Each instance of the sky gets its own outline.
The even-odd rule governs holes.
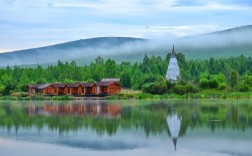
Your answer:
[[[39,47],[81,39],[106,36],[135,37],[151,39],[169,39],[212,32],[252,24],[252,0],[120,0],[43,0],[0,0],[0,52],[7,52],[17,50]]]

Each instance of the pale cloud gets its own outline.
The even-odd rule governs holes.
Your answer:
[[[125,1],[111,0],[89,1],[80,1],[76,0],[74,1],[66,1],[56,2],[52,3],[52,6],[57,8],[66,7],[87,8],[92,9],[98,12],[108,14],[147,14],[151,12],[156,11],[164,10],[168,12],[168,13],[174,11],[188,11],[217,10],[238,10],[251,9],[251,7],[242,5],[221,3],[217,1],[201,1],[201,3],[195,3],[195,1],[190,5],[176,5],[179,0],[154,0],[150,2],[149,1],[145,2],[140,0],[129,0]]]
[[[0,51],[23,49],[40,46],[85,38],[105,36],[123,36],[151,38],[173,38],[212,32],[218,30],[239,26],[251,24],[252,14],[252,4],[247,0],[242,0],[239,2],[232,0],[224,0],[222,1],[216,0],[134,0],[121,1],[115,0],[63,0],[59,1],[47,0],[32,1],[34,0],[4,0],[0,2]]]
[[[66,1],[55,2],[51,3],[51,6],[57,8],[77,8],[90,9],[102,14],[104,13],[109,14],[113,13],[118,14],[137,14],[145,12],[143,11],[145,10],[141,7],[141,3],[137,0],[120,1],[114,0],[109,0],[91,1],[82,1],[78,0],[68,1],[64,0]]]

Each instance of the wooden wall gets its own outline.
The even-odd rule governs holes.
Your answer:
[[[71,96],[73,94],[77,94],[78,92],[78,88],[74,87],[72,87],[71,86],[70,91]]]
[[[68,87],[66,85],[64,88],[64,93],[65,95],[69,94],[68,91]]]
[[[57,94],[57,89],[52,85],[50,86],[48,86],[48,87],[44,89],[44,94],[48,94],[52,95]],[[56,92],[55,93],[55,91],[56,91]]]
[[[57,90],[57,94],[64,94],[64,88],[57,88],[58,92]]]
[[[84,94],[82,92],[82,87],[83,89],[82,85],[79,85],[77,91],[78,95]]]
[[[106,86],[99,86],[100,90],[101,91],[97,94],[108,93],[108,87]]]
[[[95,85],[91,87],[85,87],[85,94],[96,94],[96,85]]]
[[[116,83],[112,83],[114,84],[110,84],[107,89],[108,94],[114,94],[122,92],[121,91],[121,86],[118,84]]]

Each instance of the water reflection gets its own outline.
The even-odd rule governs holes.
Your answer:
[[[252,105],[248,101],[233,103],[229,101],[222,103],[218,101],[209,102],[195,101],[143,101],[127,100],[125,101],[63,101],[59,102],[45,101],[36,102],[32,101],[4,101],[0,102],[0,138],[14,139],[35,142],[40,142],[73,148],[87,149],[97,151],[134,150],[147,149],[151,148],[168,153],[174,152],[179,153],[184,151],[189,148],[196,150],[199,148],[206,150],[221,152],[228,152],[228,146],[222,147],[237,142],[242,145],[230,152],[242,155],[250,154],[250,148],[247,147],[252,139]],[[178,140],[179,138],[179,148],[177,148]],[[173,141],[167,141],[168,138]],[[215,144],[210,147],[209,144]]]
[[[73,102],[69,104],[61,104],[47,103],[40,105],[36,106],[33,101],[28,105],[23,107],[27,115],[71,115],[88,116],[92,116],[106,118],[117,118],[121,116],[121,105],[119,104],[113,104],[98,102],[100,103],[88,103],[78,102],[80,103]]]
[[[177,113],[175,112],[170,114],[167,117],[167,122],[168,126],[171,136],[175,149],[176,152],[176,150],[177,140],[179,136],[179,134],[181,123],[182,117],[179,117]]]

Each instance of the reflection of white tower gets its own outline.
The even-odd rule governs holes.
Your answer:
[[[96,108],[97,110],[97,114],[100,114],[101,112],[101,105],[97,104]]]
[[[176,149],[177,137],[178,139],[180,129],[181,123],[182,118],[179,118],[177,114],[171,114],[173,115],[168,115],[167,118],[167,122],[169,130],[170,130],[171,136],[172,139],[175,147],[175,151]]]
[[[173,44],[173,48],[171,56],[169,63],[167,72],[166,76],[166,80],[177,81],[180,77],[180,72],[178,64],[176,57],[175,50],[174,51],[174,46]]]

